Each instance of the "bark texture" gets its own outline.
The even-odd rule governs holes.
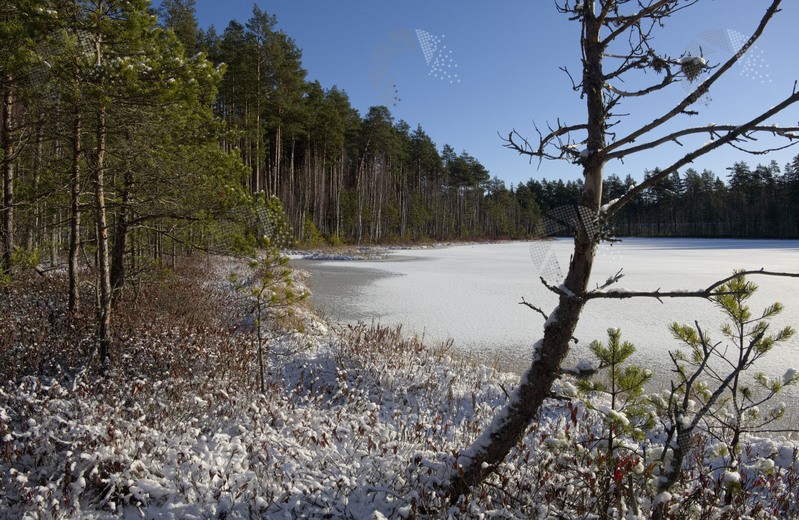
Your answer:
[[[550,393],[552,385],[559,374],[561,364],[569,351],[569,345],[584,305],[584,300],[577,296],[585,292],[590,277],[599,236],[597,226],[592,222],[578,222],[573,254],[558,305],[545,326],[544,337],[536,346],[531,367],[521,379],[519,387],[512,395],[504,412],[499,415],[488,429],[471,447],[460,454],[457,471],[453,479],[450,495],[452,502],[469,492],[470,488],[483,480],[507,455],[523,436],[543,403]],[[600,22],[591,14],[586,14],[583,31],[583,45],[586,55],[583,77],[583,87],[588,111],[587,142],[588,152],[583,165],[585,185],[580,204],[596,215],[601,200],[603,163],[600,152],[604,146],[604,134],[606,113],[602,93],[603,86],[602,63],[603,49],[599,38]],[[577,211],[578,219],[583,212]]]
[[[0,132],[0,138],[2,142],[3,153],[2,162],[3,177],[2,238],[2,255],[0,272],[10,273],[12,268],[12,256],[14,245],[14,191],[13,187],[14,179],[13,157],[14,151],[12,136],[13,107],[14,99],[12,89],[12,78],[8,73],[3,78],[3,95],[2,128]]]

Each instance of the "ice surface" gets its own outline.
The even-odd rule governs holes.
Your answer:
[[[315,262],[304,264],[310,271],[314,299],[333,320],[338,319],[338,309],[351,311],[345,321],[379,321],[383,324],[403,324],[405,331],[425,334],[427,339],[454,339],[457,348],[521,373],[530,364],[533,343],[542,336],[544,319],[520,303],[522,297],[548,313],[557,305],[557,297],[540,284],[541,275],[530,255],[531,246],[551,249],[565,273],[573,245],[569,238],[548,241],[469,245],[406,251],[399,257],[379,261]],[[591,288],[624,268],[626,290],[694,290],[703,288],[741,268],[799,272],[799,241],[702,239],[627,239],[612,246],[603,245],[598,249]],[[695,320],[716,340],[723,339],[718,330],[723,318],[716,307],[703,299],[669,299],[595,300],[587,304],[574,336],[579,339],[574,360],[591,357],[587,347],[592,340],[605,338],[608,327],[621,328],[623,340],[630,341],[638,348],[631,361],[654,370],[654,384],[664,384],[671,368],[667,351],[678,346],[666,327],[674,321],[693,325]],[[751,277],[761,288],[750,301],[755,312],[775,301],[783,302],[785,310],[774,322],[773,330],[789,324],[796,326],[799,313],[799,279]],[[314,285],[314,265],[344,270],[356,275],[361,269],[369,283],[350,287],[331,288],[331,293],[322,296]],[[799,360],[799,335],[765,356],[759,369],[774,377],[780,377]],[[563,280],[547,280],[557,287]],[[786,394],[799,397],[793,387]]]

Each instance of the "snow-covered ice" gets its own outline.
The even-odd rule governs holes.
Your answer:
[[[402,324],[405,331],[423,334],[431,340],[453,339],[457,348],[474,354],[488,363],[497,361],[504,368],[522,372],[530,363],[533,343],[542,335],[544,318],[519,303],[522,297],[549,314],[558,299],[538,281],[545,267],[536,265],[531,249],[550,249],[565,274],[573,244],[569,238],[545,241],[476,244],[402,252],[401,256],[377,261],[331,262],[302,262],[302,268],[310,270],[313,300],[330,318],[344,322],[377,321],[385,325]],[[620,243],[599,246],[591,284],[600,284],[623,267],[625,290],[694,290],[703,288],[741,268],[799,272],[799,240],[653,239],[625,239]],[[663,384],[671,368],[668,351],[678,346],[667,328],[674,321],[693,325],[695,320],[714,338],[722,339],[718,329],[724,319],[717,308],[705,300],[682,298],[674,299],[595,300],[588,303],[574,336],[581,342],[573,350],[576,360],[590,357],[587,347],[594,339],[605,339],[608,327],[620,328],[624,339],[638,348],[632,359],[654,371],[653,384]],[[779,300],[786,309],[774,322],[774,327],[799,324],[799,279],[752,276],[761,289],[750,301],[754,311]],[[787,366],[799,364],[799,334],[764,357],[759,369],[774,377],[782,377]],[[350,274],[348,287],[332,287],[322,294],[314,284],[313,272],[316,265]],[[358,284],[358,272],[369,273],[369,283]],[[792,387],[786,393],[799,402],[799,395]],[[547,280],[557,287],[563,280]],[[621,290],[616,284],[606,290]]]

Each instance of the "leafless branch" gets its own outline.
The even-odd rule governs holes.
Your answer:
[[[569,135],[573,132],[587,129],[587,124],[569,125],[564,125],[558,120],[556,128],[549,127],[549,133],[544,136],[536,126],[536,129],[540,139],[536,147],[515,130],[510,131],[507,138],[503,138],[505,147],[514,150],[520,154],[529,156],[554,160],[558,159],[573,160],[579,157],[579,151],[575,150],[575,143]],[[557,154],[546,150],[550,147],[555,147]]]
[[[569,78],[572,84],[572,89],[575,91],[579,91],[581,88],[581,83],[577,83],[574,79],[573,77],[566,67],[559,67],[559,69],[563,71]]]
[[[634,91],[628,91],[622,90],[608,83],[604,84],[606,89],[621,97],[635,97],[644,96],[660,90],[672,84],[675,80],[675,75],[667,74],[661,82],[646,88]]]
[[[711,141],[724,136],[719,132],[731,132],[739,130],[741,127],[734,125],[720,125],[710,124],[710,125],[688,128],[673,132],[667,135],[652,141],[628,148],[616,151],[605,156],[607,160],[619,159],[635,153],[653,148],[671,141],[677,142],[677,138],[685,136],[705,133],[709,134]],[[734,139],[735,140],[745,139],[754,140],[752,133],[757,132],[771,133],[772,135],[784,137],[792,141],[792,145],[795,139],[799,143],[799,127],[780,127],[776,125],[758,125],[750,128]]]
[[[646,7],[643,7],[633,15],[608,17],[603,21],[609,25],[618,25],[602,42],[603,47],[607,45],[629,29],[637,25],[644,19],[659,20],[668,16],[679,10],[689,7],[699,0],[695,0],[690,3],[680,7],[673,6],[668,4],[676,4],[675,0],[659,0]]]
[[[731,142],[766,120],[799,100],[799,92],[795,92],[774,107],[717,139],[706,144],[682,157],[682,158],[653,176],[631,189],[607,210],[606,218],[610,219],[618,210],[640,193],[676,171],[683,166],[690,163],[695,159],[704,155],[711,151]]]
[[[641,69],[654,68],[653,64],[653,60],[658,60],[663,63],[663,70],[667,78],[674,78],[674,74],[672,73],[667,61],[656,57],[652,51],[648,51],[646,54],[625,56],[605,55],[607,57],[617,58],[623,60],[622,64],[616,68],[613,72],[606,73],[603,77],[605,82],[619,77],[633,69]]]
[[[544,311],[528,302],[522,297],[521,305],[524,305],[533,310],[537,312],[548,322],[550,316],[545,313]],[[571,336],[571,340],[578,345],[579,341],[575,336]],[[542,283],[549,288],[550,286],[546,283],[542,277],[541,279]]]
[[[742,152],[752,155],[766,155],[770,153],[786,149],[794,146],[799,143],[799,140],[793,141],[783,146],[754,150],[747,149],[742,146],[737,145],[733,143],[730,143],[730,146]],[[799,136],[795,137],[799,138]]]
[[[702,359],[699,365],[690,377],[691,378],[686,379],[686,385],[683,406],[683,410],[688,409],[689,400],[692,396],[692,389],[694,384],[700,375],[704,372],[707,365],[713,354],[721,343],[710,345],[707,337],[703,332],[697,320],[695,323],[696,329],[699,337],[702,349]]]
[[[756,29],[740,50],[723,64],[708,78],[679,103],[666,113],[623,138],[607,146],[601,153],[606,155],[611,152],[633,142],[639,137],[646,134],[680,114],[709,91],[710,87],[730,69],[747,51],[761,35],[770,20],[777,11],[781,0],[774,0],[767,10]],[[640,13],[646,14],[647,9],[643,9]],[[668,3],[662,0],[659,4]],[[611,36],[620,30],[618,28]],[[632,25],[627,23],[626,27]]]
[[[523,296],[521,302],[518,304],[523,305],[529,308],[538,313],[543,317],[545,321],[549,319],[549,315],[543,311],[543,310],[527,301],[526,301],[524,297]]]
[[[565,292],[561,287],[557,287],[548,283],[542,276],[540,278],[541,283],[550,291],[559,296],[568,297],[574,297],[575,295]]]
[[[580,296],[583,300],[602,299],[625,299],[638,297],[651,298],[655,298],[662,302],[662,298],[702,298],[706,299],[727,294],[736,294],[738,293],[721,292],[717,291],[718,288],[730,281],[743,276],[752,275],[764,275],[769,276],[799,278],[799,273],[791,273],[767,271],[761,269],[757,270],[741,271],[714,283],[706,288],[693,291],[675,290],[677,291],[661,291],[659,288],[654,291],[624,291],[618,290],[599,292],[601,291],[591,291]],[[550,287],[542,278],[542,281],[549,289],[558,294],[564,294],[560,288],[556,288]]]
[[[603,285],[597,287],[598,292],[599,291],[604,289],[619,281],[624,275],[621,268],[617,273],[608,278]]]

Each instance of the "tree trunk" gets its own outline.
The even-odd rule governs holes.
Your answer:
[[[133,183],[133,174],[129,170],[124,173],[124,184],[122,192],[122,197],[120,209],[116,222],[110,271],[111,289],[115,292],[123,286],[125,282],[126,273],[125,264],[125,257],[129,224],[129,216],[130,194]]]
[[[574,250],[558,305],[553,311],[544,327],[544,338],[536,344],[530,369],[525,373],[505,408],[486,431],[466,450],[460,453],[458,460],[459,469],[451,481],[450,499],[454,502],[469,492],[470,488],[479,483],[500,464],[523,436],[545,400],[549,396],[552,384],[559,375],[560,366],[569,351],[569,344],[585,303],[579,296],[587,289],[599,236],[593,222],[585,222],[585,213],[578,210]],[[599,36],[600,25],[592,12],[587,9],[584,38],[585,52],[583,82],[588,114],[587,137],[588,156],[583,165],[585,183],[580,202],[581,207],[596,216],[601,201],[603,162],[598,153],[604,146],[604,126],[606,114],[603,99],[602,47]]]
[[[272,166],[272,174],[273,178],[272,189],[272,194],[280,196],[280,167],[282,160],[282,136],[281,127],[277,126],[275,133],[275,143],[274,162]]]
[[[69,292],[68,308],[72,316],[78,311],[80,303],[78,269],[80,238],[80,222],[81,218],[80,205],[80,162],[82,158],[81,142],[82,120],[80,109],[76,107],[73,122],[73,140],[71,182],[71,209],[69,255],[68,264]]]
[[[37,122],[33,163],[32,179],[31,180],[32,186],[31,193],[38,193],[41,174],[44,149],[44,114],[40,112]],[[38,226],[40,215],[39,203],[37,201],[33,206],[29,224],[27,228],[26,244],[25,249],[29,254],[33,252],[36,242],[36,233]]]
[[[100,361],[104,364],[109,361],[111,300],[111,291],[108,242],[108,229],[106,215],[104,184],[105,165],[106,123],[106,112],[105,105],[101,104],[98,109],[97,118],[97,140],[96,161],[94,175],[97,235],[98,249],[98,283],[99,287],[98,334]]]
[[[101,364],[106,365],[110,359],[109,349],[110,345],[111,291],[108,242],[108,228],[106,214],[104,177],[105,173],[106,133],[106,105],[101,101],[97,109],[96,148],[94,171],[96,226],[97,237],[98,287],[98,331],[97,335],[99,354]],[[101,42],[99,38],[95,42],[97,67],[102,64]]]
[[[3,79],[3,100],[2,127],[0,134],[2,140],[3,156],[2,160],[3,180],[3,205],[2,210],[3,214],[2,225],[2,258],[0,262],[0,273],[10,274],[12,267],[12,256],[14,245],[14,216],[13,183],[14,179],[13,158],[14,150],[12,136],[12,115],[14,99],[12,89],[12,76],[6,72]]]

